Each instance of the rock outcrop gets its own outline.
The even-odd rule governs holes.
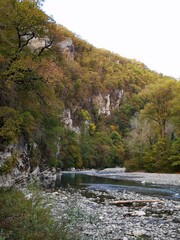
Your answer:
[[[42,49],[51,48],[54,43],[47,37],[40,38],[34,37],[28,42],[28,46],[32,52],[37,52],[37,53],[41,51]],[[74,60],[74,45],[71,39],[69,38],[66,39],[58,43],[55,43],[55,44],[63,53],[66,59],[72,61]],[[27,41],[28,37],[24,36],[24,40]]]
[[[67,60],[69,60],[73,61],[74,59],[74,45],[71,39],[69,38],[66,39],[62,41],[63,42],[58,43],[58,45],[63,52]]]
[[[0,178],[0,186],[5,186],[9,187],[17,183],[26,181],[25,179],[27,178],[30,172],[30,162],[29,155],[27,147],[27,144],[22,138],[18,143],[13,145],[9,145],[3,152],[0,152],[0,169],[4,168],[4,172],[1,173]]]
[[[47,187],[55,185],[57,169],[55,168],[49,168],[49,167],[45,165],[41,166],[41,170],[39,165],[35,166],[35,164],[32,164],[32,159],[30,159],[30,154],[32,151],[35,153],[38,147],[36,143],[30,145],[32,146],[30,147],[28,142],[23,138],[20,138],[18,142],[16,144],[12,144],[8,146],[2,151],[0,151],[0,187],[10,187],[15,185],[21,188],[27,187],[27,184],[33,181],[37,181],[42,185]]]
[[[117,88],[117,90],[111,93],[107,94],[100,93],[97,95],[92,96],[90,100],[89,101],[89,105],[87,109],[86,109],[89,113],[94,108],[97,112],[98,116],[103,116],[107,117],[111,115],[112,111],[116,109],[120,106],[122,99],[123,101],[124,94],[124,90],[122,89],[118,90]],[[79,112],[82,107],[82,106],[79,105],[80,106],[74,106],[73,109],[67,108],[64,111],[61,118],[63,120],[62,121],[67,128],[78,133],[80,132],[80,126],[78,126],[78,122],[73,119],[75,119],[77,114],[77,109]],[[86,120],[85,124],[87,123],[87,125],[88,125],[87,121]]]

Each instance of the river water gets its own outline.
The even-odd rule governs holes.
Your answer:
[[[103,177],[103,174],[101,177],[85,174],[87,173],[70,173],[66,172],[59,175],[58,175],[56,183],[56,189],[61,188],[68,188],[70,187],[75,189],[84,190],[88,193],[89,190],[106,191],[104,192],[113,191],[128,191],[138,193],[144,195],[155,196],[160,198],[162,197],[168,199],[179,201],[180,201],[180,190],[179,186],[169,185],[152,184],[148,183],[143,184],[143,183],[131,180],[121,179],[113,179],[106,177],[108,176]]]

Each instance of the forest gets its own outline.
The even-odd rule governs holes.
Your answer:
[[[142,63],[132,59],[128,59],[104,49],[98,49],[53,20],[42,11],[43,1],[35,0],[0,0],[0,151],[3,152],[9,145],[17,143],[20,139],[24,139],[28,145],[29,154],[32,170],[38,165],[46,164],[51,167],[58,167],[62,169],[69,169],[73,167],[78,169],[87,168],[101,169],[107,167],[126,167],[127,171],[166,172],[180,172],[180,83],[177,79],[154,72]],[[9,172],[16,165],[17,153],[0,167],[0,174]]]

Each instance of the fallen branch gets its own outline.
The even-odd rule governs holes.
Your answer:
[[[120,201],[114,201],[109,203],[112,204],[126,204],[141,203],[147,203],[158,202],[159,203],[164,201],[158,200],[118,200]]]

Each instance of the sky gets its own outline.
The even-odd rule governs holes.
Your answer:
[[[48,15],[52,16],[57,23],[62,25],[85,40],[89,43],[98,48],[103,48],[127,58],[134,59],[143,63],[149,68],[159,73],[179,79],[180,77],[180,0],[44,0],[43,9]]]

